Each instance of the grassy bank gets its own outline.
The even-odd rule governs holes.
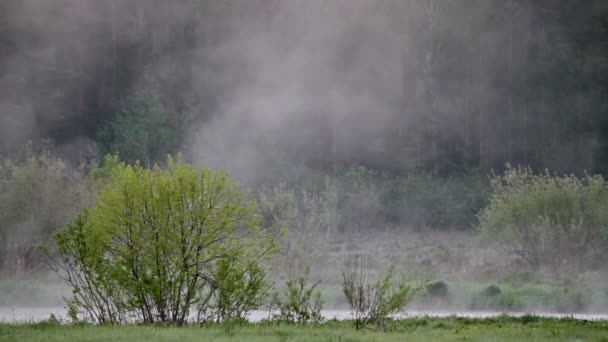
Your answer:
[[[198,327],[192,326],[180,328],[141,326],[130,326],[112,327],[65,325],[53,320],[32,324],[10,325],[6,324],[0,325],[0,341],[199,341],[203,340],[224,341],[400,341],[408,340],[417,341],[449,341],[456,340],[479,341],[608,341],[608,322],[583,321],[568,319],[551,319],[532,316],[515,317],[501,316],[496,318],[476,319],[449,317],[445,318],[415,318],[392,322],[386,326],[386,330],[373,330],[355,331],[350,322],[331,321],[320,325],[301,327],[270,322],[240,326],[228,325],[208,327]]]

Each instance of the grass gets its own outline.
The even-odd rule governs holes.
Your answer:
[[[0,324],[0,341],[176,341],[245,341],[249,342],[264,341],[450,341],[458,340],[463,341],[608,341],[608,322],[599,322],[568,319],[551,319],[534,316],[513,317],[501,316],[495,318],[477,319],[451,317],[443,318],[435,318],[423,317],[391,322],[384,330],[373,330],[355,331],[350,321],[330,321],[321,325],[300,326],[288,325],[269,322],[236,326],[231,325],[207,327],[188,326],[181,328],[142,326],[131,325],[116,327],[69,325],[63,325],[53,319],[37,323],[10,325],[12,324]]]

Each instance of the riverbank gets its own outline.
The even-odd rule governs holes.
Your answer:
[[[384,329],[368,329],[357,332],[352,326],[352,322],[331,320],[319,325],[296,326],[266,321],[241,325],[225,324],[205,327],[193,326],[178,328],[128,325],[112,327],[64,324],[52,319],[36,323],[18,324],[0,324],[0,341],[171,341],[199,341],[203,340],[224,341],[362,341],[450,341],[454,340],[483,341],[604,341],[608,338],[608,321],[579,320],[568,318],[545,318],[529,315],[517,317],[501,315],[496,317],[486,318],[444,317],[416,317],[389,322]]]
[[[587,321],[603,321],[608,322],[608,314],[604,313],[566,313],[544,312],[525,312],[477,311],[424,310],[408,310],[404,313],[393,318],[401,319],[424,318],[437,318],[492,319],[506,315],[513,318],[519,318],[530,315],[544,319],[567,319]],[[64,322],[68,322],[67,311],[65,307],[57,306],[52,307],[0,307],[0,324],[32,324],[47,321],[50,317],[54,317],[60,321]],[[323,310],[321,313],[323,318],[327,321],[333,320],[346,321],[353,319],[352,315],[349,311],[345,310]],[[268,311],[262,310],[255,310],[249,313],[248,320],[252,323],[258,323],[269,319],[270,315]]]

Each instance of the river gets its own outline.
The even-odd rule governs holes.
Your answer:
[[[43,320],[49,318],[51,314],[60,319],[66,319],[66,309],[62,307],[0,307],[0,322],[18,323],[21,322],[34,322]],[[420,317],[428,316],[433,317],[447,317],[452,316],[476,318],[486,318],[498,316],[504,314],[515,316],[521,316],[527,313],[519,312],[501,312],[479,311],[408,311],[404,314],[398,315],[397,318]],[[543,317],[563,318],[568,317],[581,320],[608,320],[608,314],[602,313],[560,313],[532,312],[532,314]],[[351,312],[344,310],[327,310],[322,312],[323,317],[327,319],[334,319],[343,320],[352,318]],[[249,316],[249,320],[253,322],[259,321],[269,317],[268,311],[253,311]]]

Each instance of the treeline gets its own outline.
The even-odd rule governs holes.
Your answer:
[[[291,227],[290,238],[296,248],[311,246],[310,241],[299,243],[293,241],[305,239],[319,241],[344,233],[367,232],[373,230],[386,230],[397,231],[409,228],[433,230],[471,229],[477,223],[476,214],[487,202],[488,188],[478,175],[463,175],[438,178],[426,174],[397,177],[381,174],[363,167],[344,167],[331,174],[323,173],[310,169],[292,169],[293,176],[244,188],[257,199],[266,223],[273,221],[272,214],[287,211]],[[0,163],[0,269],[7,271],[26,271],[45,266],[38,246],[47,243],[54,232],[71,221],[77,213],[95,203],[95,197],[116,166],[121,162],[118,156],[107,155],[102,161],[72,166],[56,156],[51,145],[30,143],[21,147],[20,152]]]
[[[313,170],[298,182],[281,183],[275,182],[242,189],[242,195],[252,200],[250,211],[255,214],[257,222],[275,237],[281,237],[281,254],[294,267],[305,269],[302,260],[310,261],[325,255],[330,240],[342,236],[354,236],[375,231],[468,229],[480,233],[485,246],[494,246],[535,269],[543,269],[555,273],[570,271],[578,272],[600,268],[604,264],[608,222],[608,184],[602,176],[561,176],[550,172],[536,173],[528,168],[514,168],[509,166],[504,174],[491,177],[490,188],[476,175],[462,175],[439,178],[428,175],[387,176],[362,167],[338,169],[334,174],[320,174]],[[116,172],[127,167],[118,157],[109,155],[100,163],[95,162],[72,167],[53,155],[46,146],[28,144],[23,147],[20,154],[0,164],[0,269],[5,272],[26,272],[46,267],[45,258],[39,246],[49,245],[52,236],[61,228],[72,222],[78,213],[87,213],[87,208],[103,205],[112,208],[111,203],[99,202],[108,184],[117,177]],[[139,165],[134,167],[142,172],[168,172],[173,165],[170,159],[168,166],[149,168]],[[154,193],[161,206],[163,198],[151,187],[138,190]],[[152,228],[143,220],[137,227],[143,231]],[[129,209],[121,205],[118,212]]]
[[[426,0],[406,1],[246,1],[128,1],[59,0],[42,3],[31,0],[7,0],[0,3],[0,96],[1,124],[0,153],[7,155],[26,140],[54,139],[62,155],[74,165],[117,151],[128,161],[140,160],[148,165],[163,160],[167,153],[200,148],[190,143],[201,127],[210,127],[226,116],[226,104],[237,100],[253,112],[265,112],[259,101],[269,101],[269,110],[280,112],[292,120],[264,142],[270,152],[323,171],[333,170],[335,163],[366,166],[381,173],[427,173],[443,175],[503,169],[505,162],[582,173],[584,169],[605,173],[608,167],[607,76],[608,6],[604,0],[580,1],[481,0],[451,1]],[[232,138],[253,135],[252,142],[265,132],[242,125],[221,134]],[[294,106],[275,106],[293,98],[303,99]],[[296,87],[304,88],[287,94],[288,100],[275,95]]]

